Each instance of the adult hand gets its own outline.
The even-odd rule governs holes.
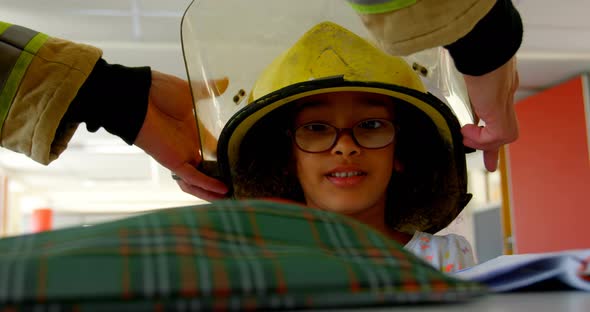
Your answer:
[[[152,84],[150,89],[148,109],[144,122],[134,144],[141,148],[161,164],[172,171],[181,179],[176,181],[182,190],[205,200],[213,200],[223,198],[228,189],[221,181],[212,178],[198,171],[197,168],[201,161],[199,137],[193,113],[193,103],[188,82],[177,77],[158,72],[152,70]],[[211,90],[218,95],[224,92],[229,84],[227,79],[214,80],[218,90]],[[209,91],[203,82],[194,97],[201,98],[209,96]]]
[[[518,124],[514,107],[514,95],[519,85],[519,80],[516,68],[516,58],[514,55],[508,62],[491,72],[481,76],[464,75],[468,92],[476,117],[484,121],[486,126],[481,127],[477,126],[478,119],[475,124],[467,124],[461,129],[464,145],[484,151],[484,162],[486,169],[493,172],[497,168],[499,148],[508,143],[515,141],[518,137]]]

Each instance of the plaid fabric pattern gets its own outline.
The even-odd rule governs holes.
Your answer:
[[[0,311],[158,311],[255,310],[342,307],[464,300],[487,292],[480,284],[455,279],[440,272],[406,251],[398,244],[366,226],[347,217],[297,205],[258,200],[232,201],[227,200],[205,205],[166,209],[126,219],[83,228],[72,228],[10,238],[0,240]]]

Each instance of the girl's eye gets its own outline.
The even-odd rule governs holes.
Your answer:
[[[382,120],[376,119],[370,119],[372,120],[367,120],[363,121],[358,124],[358,127],[364,129],[377,129],[383,127],[384,122]]]
[[[317,123],[312,123],[314,124],[308,124],[303,126],[302,129],[303,127],[306,131],[315,132],[325,132],[329,131],[331,127],[329,125]]]

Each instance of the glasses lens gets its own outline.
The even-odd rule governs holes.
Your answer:
[[[312,152],[321,152],[330,148],[337,134],[337,130],[333,127],[329,125],[320,123],[312,123],[303,125],[296,129],[295,134],[295,141],[299,148],[305,151]]]
[[[393,141],[395,134],[395,129],[391,121],[380,119],[370,119],[359,122],[353,129],[353,133],[359,145],[360,145],[366,148],[381,148],[386,146]]]

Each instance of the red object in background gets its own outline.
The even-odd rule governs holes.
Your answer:
[[[590,111],[588,95],[588,75],[582,75],[520,101],[515,105],[520,126],[520,138],[508,146],[508,171],[512,212],[512,222],[516,253],[547,252],[590,247],[590,236],[587,231],[590,218],[589,196],[590,192],[590,159],[588,141],[588,136],[590,117],[585,115]]]
[[[52,225],[53,213],[52,209],[46,208],[42,208],[40,209],[36,209],[33,211],[31,220],[32,224],[32,232],[35,233],[51,230],[52,229]]]

